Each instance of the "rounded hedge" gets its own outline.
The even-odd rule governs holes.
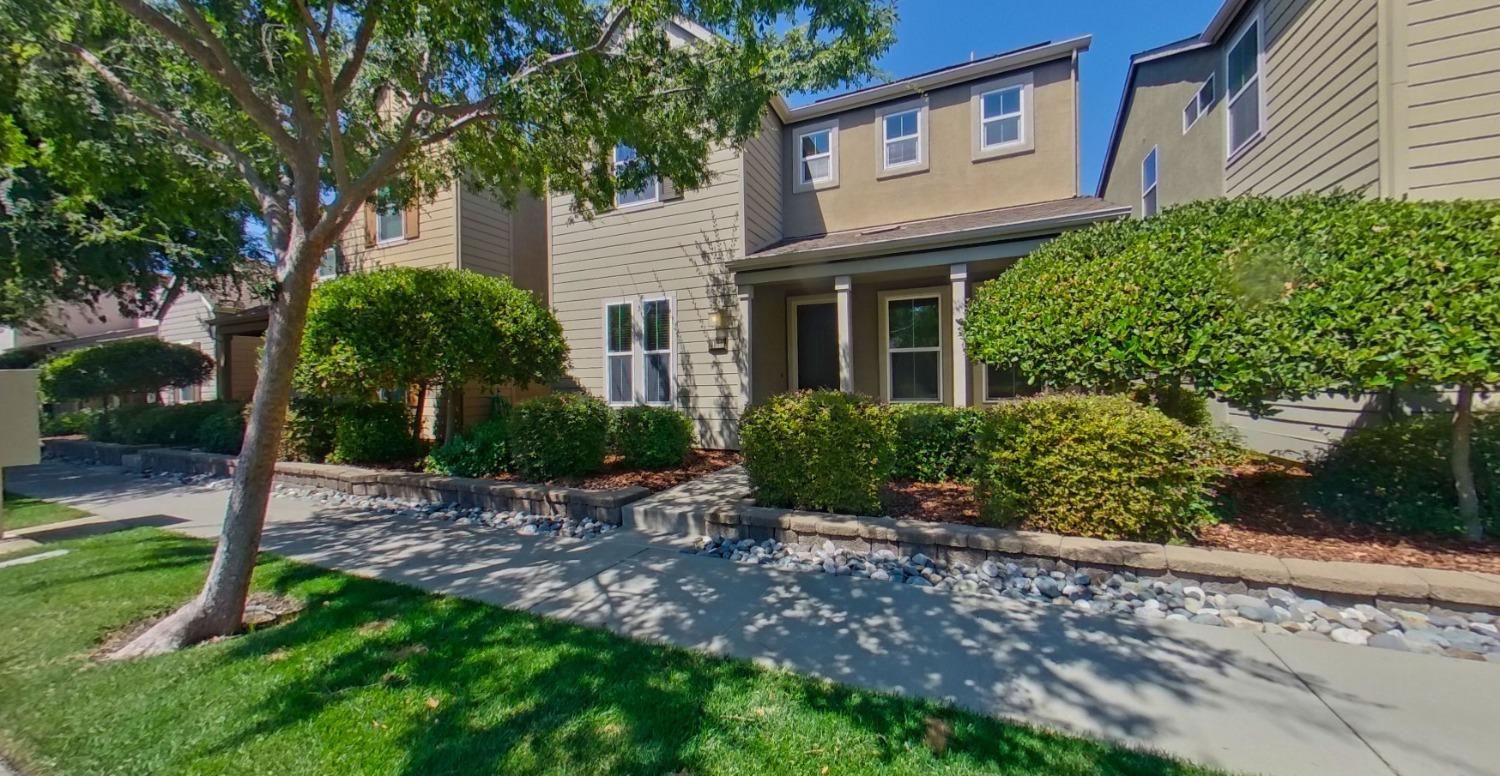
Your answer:
[[[1206,460],[1204,447],[1191,430],[1158,411],[1121,396],[1054,395],[1005,403],[987,413],[978,443],[977,495],[982,518],[990,523],[1102,539],[1165,542],[1188,538],[1213,520],[1208,486],[1219,472]]]
[[[1334,517],[1356,522],[1367,523],[1405,533],[1429,533],[1463,536],[1466,524],[1459,514],[1450,463],[1452,419],[1444,415],[1428,414],[1397,422],[1357,430],[1327,450],[1311,464],[1312,476],[1305,490],[1309,501]],[[1490,533],[1500,529],[1500,413],[1476,413],[1471,455],[1481,517]]]
[[[610,421],[609,410],[603,402],[589,395],[558,393],[531,399],[516,405],[511,429],[512,467],[517,475],[529,480],[541,481],[592,474],[602,469],[608,445]]]
[[[420,443],[411,436],[411,413],[403,403],[379,401],[347,402],[338,408],[332,448],[327,460],[334,463],[387,463],[408,461],[419,456]]]
[[[164,389],[186,387],[200,384],[207,380],[213,369],[213,360],[195,348],[151,338],[142,338],[109,343],[62,353],[50,358],[41,366],[39,381],[41,391],[48,399],[56,401],[96,399],[114,395],[151,394]]]
[[[694,423],[685,413],[665,407],[633,406],[617,410],[614,415],[613,445],[625,466],[633,468],[659,469],[682,465],[691,453],[695,439]]]
[[[889,411],[867,398],[830,390],[780,394],[748,410],[741,422],[740,437],[745,463],[757,500],[764,505],[859,514],[877,514],[881,511],[880,492],[889,479],[893,463],[894,425]]]
[[[974,445],[983,422],[984,410],[976,408],[929,405],[896,405],[891,408],[896,428],[892,476],[898,479],[928,482],[963,481],[970,479],[974,470]]]
[[[491,417],[471,427],[444,444],[432,450],[424,461],[424,469],[429,472],[462,477],[486,477],[506,471],[510,465],[510,447],[511,427],[509,405],[497,402]]]
[[[234,455],[240,453],[246,426],[245,409],[244,405],[236,403],[222,407],[202,420],[196,432],[194,441],[196,447],[209,452]]]
[[[338,403],[330,399],[312,396],[296,396],[290,402],[281,441],[279,459],[288,461],[323,463],[332,452],[338,417]]]

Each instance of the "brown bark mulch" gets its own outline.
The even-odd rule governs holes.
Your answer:
[[[666,490],[694,479],[742,462],[742,457],[738,452],[717,450],[695,449],[683,466],[667,469],[657,470],[625,468],[619,456],[606,457],[604,472],[579,478],[560,478],[543,484],[588,489],[610,489],[637,486],[645,487],[654,492]],[[506,474],[500,474],[492,478],[500,481],[511,482],[522,482],[521,478]]]
[[[1327,516],[1299,496],[1299,481],[1309,475],[1299,466],[1267,460],[1232,468],[1225,490],[1234,513],[1222,523],[1205,529],[1193,544],[1201,547],[1313,560],[1358,562],[1500,574],[1500,541],[1493,539],[1477,545],[1452,537],[1403,535],[1374,526],[1344,521]],[[897,482],[888,487],[883,497],[888,514],[898,518],[974,525],[981,523],[972,487],[964,484]]]

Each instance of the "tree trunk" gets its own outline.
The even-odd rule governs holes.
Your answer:
[[[1483,524],[1480,517],[1478,499],[1471,462],[1471,440],[1474,422],[1472,410],[1473,388],[1466,385],[1459,388],[1456,404],[1452,437],[1451,463],[1458,501],[1459,513],[1465,524],[1467,538],[1474,542],[1482,541],[1484,534]]]
[[[155,625],[112,655],[115,660],[166,653],[209,638],[231,635],[239,629],[257,555],[292,387],[292,376],[302,340],[317,261],[309,261],[303,254],[310,251],[322,254],[305,243],[292,249],[291,269],[271,310],[253,402],[242,449],[233,474],[233,483],[217,548],[203,587],[198,596]]]
[[[450,387],[449,383],[444,383],[444,425],[442,442],[446,443],[452,440],[455,434],[463,399],[462,387]]]
[[[418,441],[422,439],[423,422],[425,413],[425,406],[428,390],[426,382],[417,384],[417,391],[415,409],[412,421],[411,434],[413,439]]]

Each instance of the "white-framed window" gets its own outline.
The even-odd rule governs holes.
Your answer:
[[[375,217],[375,235],[378,243],[386,243],[399,241],[405,239],[405,212],[390,196],[388,190],[383,190],[377,198]]]
[[[198,397],[198,386],[196,385],[177,387],[176,394],[176,402],[180,404],[185,403],[191,403],[197,401]]]
[[[1213,74],[1209,74],[1199,89],[1188,102],[1183,111],[1183,131],[1184,135],[1210,108],[1216,98],[1215,89],[1215,79]]]
[[[989,150],[1024,142],[1023,87],[1019,84],[984,93],[980,99],[980,118],[981,150]]]
[[[667,406],[673,403],[675,384],[674,364],[675,322],[673,316],[673,300],[671,295],[612,300],[604,304],[605,368],[605,384],[606,402],[615,406],[640,403]]]
[[[921,109],[916,108],[883,115],[883,163],[885,170],[921,164]]]
[[[1035,395],[1040,392],[1040,388],[1025,379],[1016,365],[1000,366],[990,364],[984,366],[984,385],[983,402],[997,402],[1015,398]]]
[[[649,204],[658,202],[660,198],[660,186],[657,178],[651,176],[640,188],[628,191],[618,191],[615,198],[616,206],[621,208]],[[636,162],[639,157],[634,148],[624,144],[617,144],[614,150],[614,169],[617,175],[626,167]]]
[[[793,135],[793,190],[799,192],[832,187],[838,184],[838,126],[835,120],[799,128]]]
[[[941,402],[943,398],[943,345],[942,296],[934,290],[882,294],[884,321],[883,342],[887,400],[893,402]]]
[[[606,376],[606,399],[609,404],[634,404],[634,353],[633,304],[629,302],[607,304],[605,308]]]
[[[336,245],[326,249],[321,258],[317,274],[317,278],[325,280],[338,276],[338,249]]]
[[[1158,147],[1154,146],[1143,159],[1141,165],[1141,216],[1145,218],[1155,215],[1158,211]]]
[[[1264,63],[1262,21],[1258,11],[1245,24],[1226,49],[1225,59],[1227,115],[1226,125],[1228,157],[1232,158],[1262,133],[1264,124],[1264,96],[1263,79]]]

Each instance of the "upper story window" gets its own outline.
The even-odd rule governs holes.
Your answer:
[[[322,255],[317,273],[318,279],[330,279],[338,275],[338,250],[337,246],[330,246]]]
[[[836,120],[803,127],[793,134],[793,161],[794,165],[793,191],[805,191],[836,186],[838,181],[838,127]]]
[[[1158,148],[1154,146],[1142,161],[1141,170],[1141,183],[1142,187],[1141,204],[1141,216],[1145,218],[1155,215],[1158,211],[1157,185],[1158,181]]]
[[[406,235],[405,222],[405,212],[392,198],[388,189],[383,189],[377,197],[375,217],[375,235],[378,243],[384,243],[398,241],[404,239]]]
[[[1183,132],[1186,133],[1197,121],[1203,115],[1209,110],[1216,96],[1214,75],[1210,74],[1195,94],[1188,102],[1183,111]]]
[[[1017,86],[986,93],[983,97],[981,104],[982,114],[981,121],[982,147],[988,149],[1020,141],[1022,129],[1021,87]]]
[[[658,179],[651,177],[640,188],[628,191],[617,191],[615,200],[617,207],[626,207],[653,203],[659,201],[660,192]],[[617,175],[625,168],[633,163],[639,158],[634,148],[624,144],[617,144],[614,151],[614,168]]]
[[[1227,48],[1225,67],[1226,79],[1228,156],[1233,156],[1261,134],[1263,127],[1263,99],[1262,74],[1264,67],[1262,43],[1261,20],[1258,15],[1249,20]]]
[[[1032,76],[1029,72],[983,83],[971,88],[971,108],[974,120],[972,152],[975,160],[1029,151],[1034,147],[1031,107],[1032,103]]]
[[[886,168],[891,168],[920,163],[920,109],[913,109],[886,115],[884,119],[884,164]]]

